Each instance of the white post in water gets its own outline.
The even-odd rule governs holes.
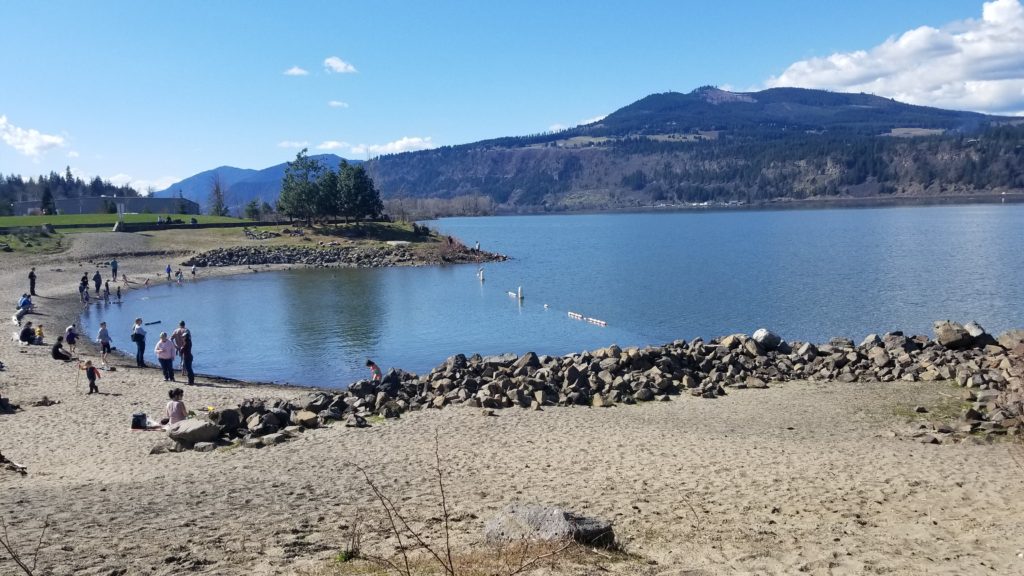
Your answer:
[[[523,299],[523,295],[522,288],[520,285],[517,290],[517,296],[520,301],[524,300]]]

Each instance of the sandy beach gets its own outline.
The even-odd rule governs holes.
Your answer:
[[[434,444],[436,430],[457,549],[480,549],[484,522],[511,501],[539,502],[612,521],[625,555],[579,567],[566,563],[540,567],[541,574],[1024,574],[1024,446],[1018,440],[931,446],[912,439],[915,406],[941,407],[959,392],[948,383],[772,383],[767,390],[736,390],[714,401],[681,395],[668,402],[609,408],[505,409],[490,418],[469,407],[419,411],[360,430],[337,425],[304,432],[299,438],[277,446],[149,455],[166,434],[128,429],[132,412],[157,415],[164,409],[168,387],[157,368],[137,369],[127,357],[116,358],[117,371],[102,374],[99,395],[86,395],[87,385],[75,366],[50,359],[49,346],[21,347],[8,336],[17,329],[5,318],[8,330],[0,347],[0,392],[24,410],[0,417],[0,452],[29,469],[26,476],[0,469],[0,513],[19,552],[30,557],[45,521],[49,525],[38,554],[37,574],[83,575],[184,574],[341,574],[332,562],[356,521],[366,527],[363,545],[383,555],[394,551],[394,542],[376,534],[384,517],[355,464],[359,464],[417,526],[439,535]],[[182,262],[189,249],[187,236],[100,233],[72,235],[67,252],[46,256],[0,254],[0,291],[10,308],[27,287],[28,268],[37,266],[38,313],[26,318],[44,325],[49,343],[78,317],[77,279],[114,255],[131,279],[156,278],[165,264]],[[301,390],[229,383],[202,377],[184,393],[188,408],[235,405],[246,397],[291,398]],[[111,328],[116,346],[129,348],[128,326]],[[0,553],[0,575],[21,573],[11,559]],[[79,345],[79,357],[97,360],[95,347]],[[61,402],[50,407],[31,405],[45,395]]]

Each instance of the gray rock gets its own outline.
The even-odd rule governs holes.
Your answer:
[[[1011,350],[1024,342],[1024,330],[1017,329],[1015,330],[1010,330],[1003,333],[998,337],[998,343],[1004,348]]]
[[[610,546],[614,544],[615,536],[610,522],[578,515],[559,508],[534,504],[511,503],[485,524],[484,535],[487,541],[495,544],[528,541],[567,541],[572,540],[590,546]]]
[[[866,336],[864,340],[860,343],[859,347],[863,349],[870,349],[874,347],[882,344],[882,340],[878,334],[873,333]]]
[[[210,452],[215,450],[217,446],[214,442],[199,442],[194,445],[193,450],[197,452]]]
[[[217,438],[220,434],[220,427],[208,421],[193,419],[187,419],[175,423],[168,428],[167,432],[169,437],[173,440],[190,444],[201,442],[210,442]]]
[[[279,432],[275,433],[269,434],[260,438],[260,440],[265,446],[269,446],[285,442],[290,436]]]
[[[752,339],[758,343],[765,350],[772,351],[778,348],[782,341],[781,337],[764,328],[760,328],[752,334]]]
[[[933,329],[938,343],[943,346],[950,349],[958,349],[968,347],[973,341],[973,339],[964,327],[958,323],[947,321],[938,321],[934,323]]]
[[[237,429],[241,424],[242,418],[242,414],[239,409],[227,408],[225,409],[216,409],[210,412],[209,417],[210,421],[219,426],[225,431],[231,431]]]
[[[308,428],[315,428],[319,425],[318,414],[308,410],[300,410],[291,413],[290,420],[292,424],[302,426]]]

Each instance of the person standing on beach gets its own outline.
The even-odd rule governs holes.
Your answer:
[[[176,350],[178,356],[180,357],[183,345],[184,345],[184,336],[187,331],[184,320],[179,322],[178,327],[171,334],[170,338]],[[182,365],[182,369],[184,372],[184,368]]]
[[[170,282],[172,269],[170,264],[168,264],[165,269],[166,275],[167,280]]]
[[[375,383],[380,383],[382,380],[382,374],[381,370],[371,359],[367,359],[366,366],[370,369],[371,373],[371,381]]]
[[[117,279],[118,263],[116,259],[117,258],[110,260],[111,275],[113,279],[116,283]]]
[[[191,275],[193,280],[195,280],[196,276],[197,269],[195,264],[194,263],[191,267]]]
[[[119,284],[116,288],[116,294],[117,302],[120,303],[121,301],[121,288]]]
[[[187,377],[187,383],[190,385],[194,385],[194,381],[195,375],[192,366],[193,361],[192,348],[192,338],[189,330],[184,331],[184,340],[181,352],[183,368]]]
[[[137,349],[136,359],[137,367],[143,368],[146,367],[144,360],[145,344],[146,331],[143,326],[142,318],[136,318],[133,326],[131,340],[136,343]]]
[[[103,297],[104,303],[109,304],[110,300],[110,294],[111,294],[109,286],[109,279],[104,284]]]
[[[91,361],[87,361],[83,364],[78,365],[80,369],[85,370],[87,379],[89,384],[89,390],[88,394],[100,393],[96,384],[96,380],[101,377],[98,370],[93,366]]]
[[[28,275],[28,278],[30,286],[30,290],[29,294],[33,296],[37,296],[35,289],[36,282],[37,278],[35,271],[35,267],[32,267]]]
[[[93,282],[95,286],[95,293],[98,297],[100,294],[102,283],[102,277],[98,269],[97,269],[95,273],[92,278]]]
[[[157,357],[161,367],[165,381],[175,381],[173,367],[173,363],[175,355],[175,349],[173,343],[169,340],[166,332],[160,332],[159,339],[155,346],[154,351]]]
[[[71,355],[74,355],[76,352],[76,344],[78,335],[77,333],[75,323],[67,327],[64,334],[64,339],[68,345],[68,348]]]
[[[86,302],[86,297],[88,289],[88,278],[86,274],[85,273],[80,281],[78,289],[82,302]]]
[[[101,359],[103,366],[107,366],[107,357],[111,350],[111,339],[108,331],[106,322],[101,322],[97,337],[97,341],[101,346]]]

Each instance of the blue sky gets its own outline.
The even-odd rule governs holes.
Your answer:
[[[745,91],[775,85],[796,85],[873,92],[921,104],[1006,113],[1024,111],[1024,42],[1020,36],[1024,15],[1018,0],[926,0],[823,2],[818,0],[762,1],[640,1],[625,3],[570,1],[315,2],[163,1],[24,2],[0,0],[0,173],[34,175],[70,166],[77,174],[157,189],[200,171],[221,165],[261,168],[293,158],[298,145],[351,158],[556,129],[599,117],[653,92],[686,91],[708,83]],[[981,62],[985,77],[970,78]]]

